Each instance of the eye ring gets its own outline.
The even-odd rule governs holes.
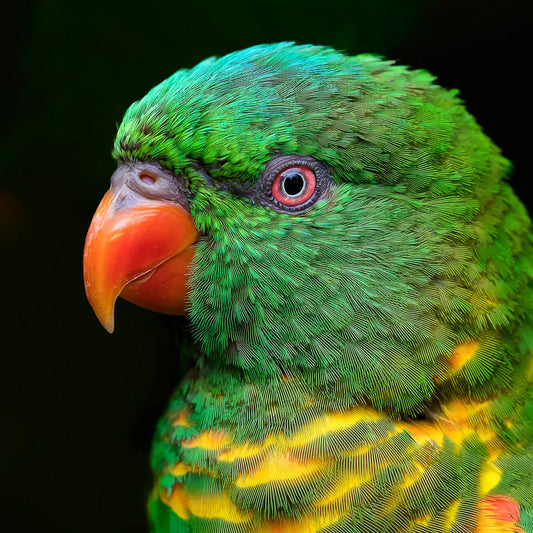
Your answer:
[[[316,187],[316,178],[314,172],[309,168],[302,166],[292,166],[285,169],[277,175],[272,184],[272,194],[275,199],[283,205],[290,207],[300,206],[308,201],[314,194]]]
[[[298,154],[274,154],[265,166],[250,197],[253,202],[269,207],[273,210],[282,213],[301,214],[309,210],[318,201],[326,197],[333,181],[327,164],[308,155]]]

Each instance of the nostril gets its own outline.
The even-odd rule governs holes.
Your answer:
[[[139,179],[146,184],[151,185],[155,184],[156,180],[157,182],[156,178],[149,174],[145,173],[141,173],[139,176]]]

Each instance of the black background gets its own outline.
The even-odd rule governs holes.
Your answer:
[[[178,68],[189,67],[208,56],[222,54],[259,43],[284,40],[331,45],[349,53],[374,52],[435,73],[443,86],[459,88],[468,108],[516,167],[512,182],[520,197],[530,206],[531,94],[531,12],[517,2],[452,0],[400,2],[396,0],[274,2],[162,2],[145,0],[76,2],[47,0],[17,3],[9,16],[4,12],[3,72],[8,93],[2,100],[0,211],[2,334],[2,492],[0,500],[6,507],[1,523],[10,523],[11,531],[96,532],[147,531],[144,504],[150,485],[148,458],[153,427],[179,377],[179,366],[164,318],[122,302],[117,305],[117,332],[111,336],[101,328],[84,298],[81,261],[85,232],[115,166],[109,154],[116,127],[128,105]]]

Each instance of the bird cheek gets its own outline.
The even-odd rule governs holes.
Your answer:
[[[107,331],[112,332],[114,328],[114,304],[119,295],[134,303],[155,311],[170,314],[185,314],[187,302],[187,285],[188,267],[194,255],[194,244],[199,236],[190,215],[181,205],[158,200],[139,198],[123,207],[117,206],[118,192],[110,190],[105,195],[94,216],[87,235],[84,252],[84,278],[87,297],[99,320]]]

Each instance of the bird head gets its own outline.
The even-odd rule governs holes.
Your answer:
[[[418,412],[444,383],[490,391],[508,382],[514,366],[498,365],[499,358],[513,350],[506,337],[520,316],[519,293],[525,293],[532,266],[519,254],[527,239],[528,217],[503,180],[510,166],[464,108],[454,92],[441,89],[426,71],[412,71],[371,55],[349,57],[328,48],[285,43],[253,47],[176,72],[128,109],[116,137],[113,154],[119,165],[88,232],[84,260],[87,296],[103,326],[112,332],[114,303],[118,295],[157,312],[189,315],[193,336],[213,366],[237,368],[252,379],[304,377],[309,386],[347,392],[347,396],[398,412]],[[503,302],[502,284],[512,297]]]

